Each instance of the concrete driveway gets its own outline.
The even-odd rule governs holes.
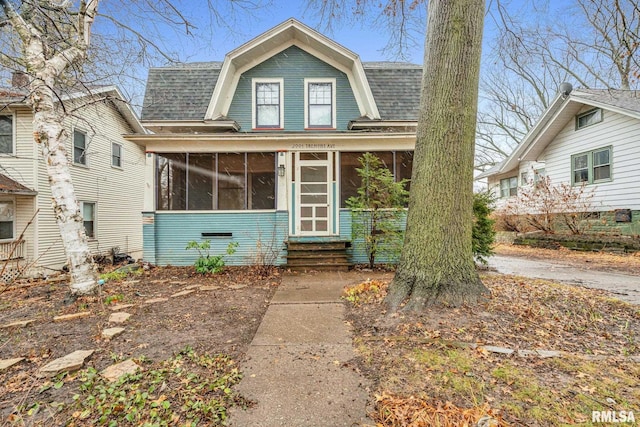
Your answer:
[[[495,268],[499,273],[535,278],[545,279],[574,284],[586,287],[606,290],[614,294],[620,299],[627,302],[640,305],[640,276],[584,269],[566,264],[542,260],[533,260],[525,258],[494,255],[488,259],[489,267]]]

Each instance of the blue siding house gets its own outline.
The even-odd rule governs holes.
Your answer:
[[[152,133],[129,137],[147,149],[145,210],[143,214],[144,256],[147,261],[162,265],[185,265],[193,263],[195,255],[184,250],[188,241],[210,239],[215,253],[222,253],[230,242],[238,242],[237,252],[227,260],[231,264],[254,264],[269,263],[312,268],[310,258],[316,252],[326,255],[320,264],[341,266],[364,261],[364,256],[351,249],[351,218],[344,201],[355,194],[361,183],[355,169],[363,152],[375,152],[398,180],[410,178],[422,75],[422,66],[395,62],[363,63],[356,54],[296,20],[290,19],[228,53],[222,62],[197,63],[150,69],[142,112],[142,123]],[[308,244],[305,250],[294,246]]]

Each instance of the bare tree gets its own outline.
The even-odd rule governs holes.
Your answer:
[[[68,135],[63,122],[72,112],[66,110],[63,100],[66,93],[92,95],[91,86],[114,82],[123,76],[131,76],[125,71],[159,57],[166,61],[176,61],[179,57],[176,47],[171,49],[166,35],[179,30],[189,35],[195,27],[181,9],[179,2],[171,0],[154,0],[101,2],[96,0],[0,0],[4,19],[0,24],[0,61],[4,69],[23,72],[28,78],[26,103],[33,109],[34,141],[39,147],[45,162],[52,192],[53,207],[68,261],[71,277],[71,293],[76,295],[93,293],[97,288],[96,273],[85,235],[82,218],[72,182],[65,145]],[[212,21],[219,22],[233,15],[233,9],[237,7],[252,9],[260,4],[251,0],[225,1],[208,0],[208,9]],[[219,13],[219,3],[227,3],[226,14]],[[105,8],[104,13],[98,13],[98,5]]]
[[[390,286],[387,302],[393,312],[405,301],[407,310],[423,310],[428,304],[439,303],[454,305],[476,302],[487,290],[481,282],[475,268],[472,251],[473,197],[473,165],[479,77],[484,11],[484,0],[429,0],[422,89],[405,242],[396,274]]]
[[[501,0],[490,9],[489,15],[497,29],[492,50],[486,56],[481,88],[482,101],[480,106],[476,160],[476,167],[482,170],[507,156],[535,123],[555,95],[560,84],[566,80],[584,88],[600,88],[631,89],[639,87],[640,11],[637,0],[575,0],[573,7],[543,2],[525,3],[525,8],[518,11],[515,5],[506,0]]]

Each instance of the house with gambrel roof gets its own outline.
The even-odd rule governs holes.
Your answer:
[[[193,263],[194,255],[183,250],[189,241],[211,240],[215,252],[222,253],[230,241],[240,244],[230,263],[253,263],[264,251],[280,253],[275,263],[308,266],[305,257],[312,252],[327,254],[324,262],[342,266],[363,259],[349,247],[351,239],[351,216],[344,203],[361,184],[356,170],[358,159],[364,152],[375,152],[398,180],[410,178],[423,67],[407,63],[362,62],[357,54],[294,19],[290,19],[228,53],[222,62],[188,64],[150,70],[142,112],[142,122],[153,134],[130,137],[147,149],[147,170],[144,220],[145,259],[158,264],[184,265]],[[306,243],[312,246],[294,259],[295,246]]]
[[[546,176],[554,183],[569,183],[575,186],[585,185],[588,192],[594,194],[591,202],[592,218],[597,219],[594,231],[606,231],[631,235],[640,235],[640,127],[640,92],[632,90],[575,89],[559,93],[542,116],[509,157],[492,169],[478,176],[477,179],[487,178],[489,187],[501,203],[517,195],[519,188],[532,185],[539,176]]]

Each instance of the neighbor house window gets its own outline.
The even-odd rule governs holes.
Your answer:
[[[14,238],[15,222],[15,203],[11,200],[0,200],[0,240],[10,240]]]
[[[272,152],[265,153],[192,153],[158,154],[157,167],[157,210],[242,210],[275,209],[276,167],[276,155]]]
[[[306,118],[305,126],[308,128],[335,128],[335,80],[323,81],[319,81],[311,79],[305,79]]]
[[[13,117],[9,115],[0,115],[0,154],[13,154]]]
[[[362,181],[356,169],[361,167],[359,159],[363,156],[364,152],[340,152],[340,207],[346,208],[346,200],[353,196],[356,196],[358,188],[362,185]],[[413,151],[385,151],[383,152],[373,152],[381,161],[383,166],[390,170],[393,174],[397,183],[403,179],[411,180],[413,160]],[[410,190],[410,180],[406,185],[406,189]]]
[[[540,169],[535,169],[534,172],[533,181],[535,185],[546,178],[546,169],[544,168],[538,168]]]
[[[277,129],[283,127],[283,96],[282,89],[283,83],[280,78],[279,80],[259,81],[255,82],[253,94],[255,111],[254,114],[254,127],[257,128]]]
[[[517,177],[509,177],[511,178],[500,179],[500,194],[502,198],[510,197],[517,195],[518,179]]]
[[[75,164],[87,165],[86,151],[87,147],[87,134],[79,130],[74,130],[73,135],[73,160]]]
[[[83,219],[83,223],[85,231],[86,237],[91,238],[95,238],[95,208],[96,204],[92,202],[82,202],[81,207]]]
[[[112,166],[120,168],[122,167],[122,161],[123,149],[122,145],[119,144],[114,142],[113,144],[112,142]]]
[[[529,179],[529,175],[528,171],[522,171],[520,175],[520,184],[523,186],[527,185],[530,183]]]
[[[591,110],[576,116],[576,129],[581,129],[588,126],[601,122],[603,118],[602,110],[599,108]]]
[[[608,181],[612,179],[611,161],[612,155],[612,147],[606,147],[572,156],[572,179],[574,184],[579,184],[584,182],[588,184]]]

